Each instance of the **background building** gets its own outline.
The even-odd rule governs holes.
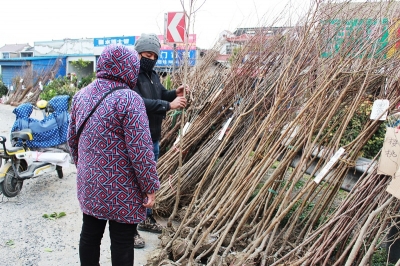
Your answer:
[[[86,38],[78,39],[69,39],[46,41],[40,41],[34,42],[34,48],[26,44],[6,45],[0,48],[0,74],[2,74],[3,83],[7,86],[12,86],[14,78],[20,76],[27,71],[31,72],[34,77],[38,76],[46,70],[54,69],[53,77],[65,76],[69,73],[75,73],[79,81],[83,77],[91,74],[96,71],[96,63],[99,56],[105,47],[110,44],[116,43],[120,43],[133,49],[136,41],[141,36],[118,36],[116,37]],[[155,70],[159,72],[172,72],[174,60],[176,69],[183,64],[186,46],[183,44],[164,44],[164,35],[158,35],[162,46]],[[195,66],[197,55],[196,44],[196,34],[190,34],[188,44],[188,62],[189,66]],[[84,68],[77,69],[72,62],[83,61],[87,63]],[[57,68],[53,67],[55,63],[59,64]]]

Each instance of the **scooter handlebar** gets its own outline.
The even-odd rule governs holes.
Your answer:
[[[4,153],[6,152],[6,148],[5,144],[7,139],[5,138],[7,137],[1,136],[0,137],[0,143],[2,144]]]

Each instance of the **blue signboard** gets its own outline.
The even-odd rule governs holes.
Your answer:
[[[118,44],[118,43],[129,46],[134,46],[135,42],[135,36],[122,36],[118,37],[110,37],[98,38],[94,38],[94,47],[102,47],[106,46],[110,44]]]
[[[173,50],[160,50],[160,53],[156,66],[162,67],[167,66],[172,66],[173,64]],[[176,60],[175,62],[176,66],[182,66],[184,62],[184,58],[185,50],[177,50],[176,53]],[[190,50],[188,51],[189,55],[189,59],[188,62],[189,66],[194,66],[195,64],[196,54],[196,50]]]

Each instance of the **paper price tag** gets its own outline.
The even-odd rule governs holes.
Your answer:
[[[391,182],[388,186],[386,190],[387,192],[391,194],[395,197],[399,199],[400,199],[400,179],[399,172],[397,172],[395,176],[393,178]]]
[[[378,174],[383,174],[393,176],[395,175],[399,168],[400,162],[400,132],[396,129],[391,127],[387,127],[384,141],[380,158],[379,159],[377,171]]]

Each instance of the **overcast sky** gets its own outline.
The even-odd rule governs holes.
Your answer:
[[[182,1],[188,10],[188,0],[73,0],[61,1],[39,0],[0,0],[0,47],[6,44],[27,43],[33,46],[34,42],[41,41],[61,40],[67,38],[75,39],[84,38],[94,38],[128,36],[138,36],[143,32],[164,35],[164,13],[182,11]],[[279,26],[288,25],[287,17],[291,18],[293,24],[297,17],[309,9],[311,0],[193,0],[194,6],[197,10],[191,17],[192,22],[190,32],[197,35],[197,47],[208,49],[213,46],[219,34],[224,30],[234,31],[237,27],[264,26],[274,25]]]

